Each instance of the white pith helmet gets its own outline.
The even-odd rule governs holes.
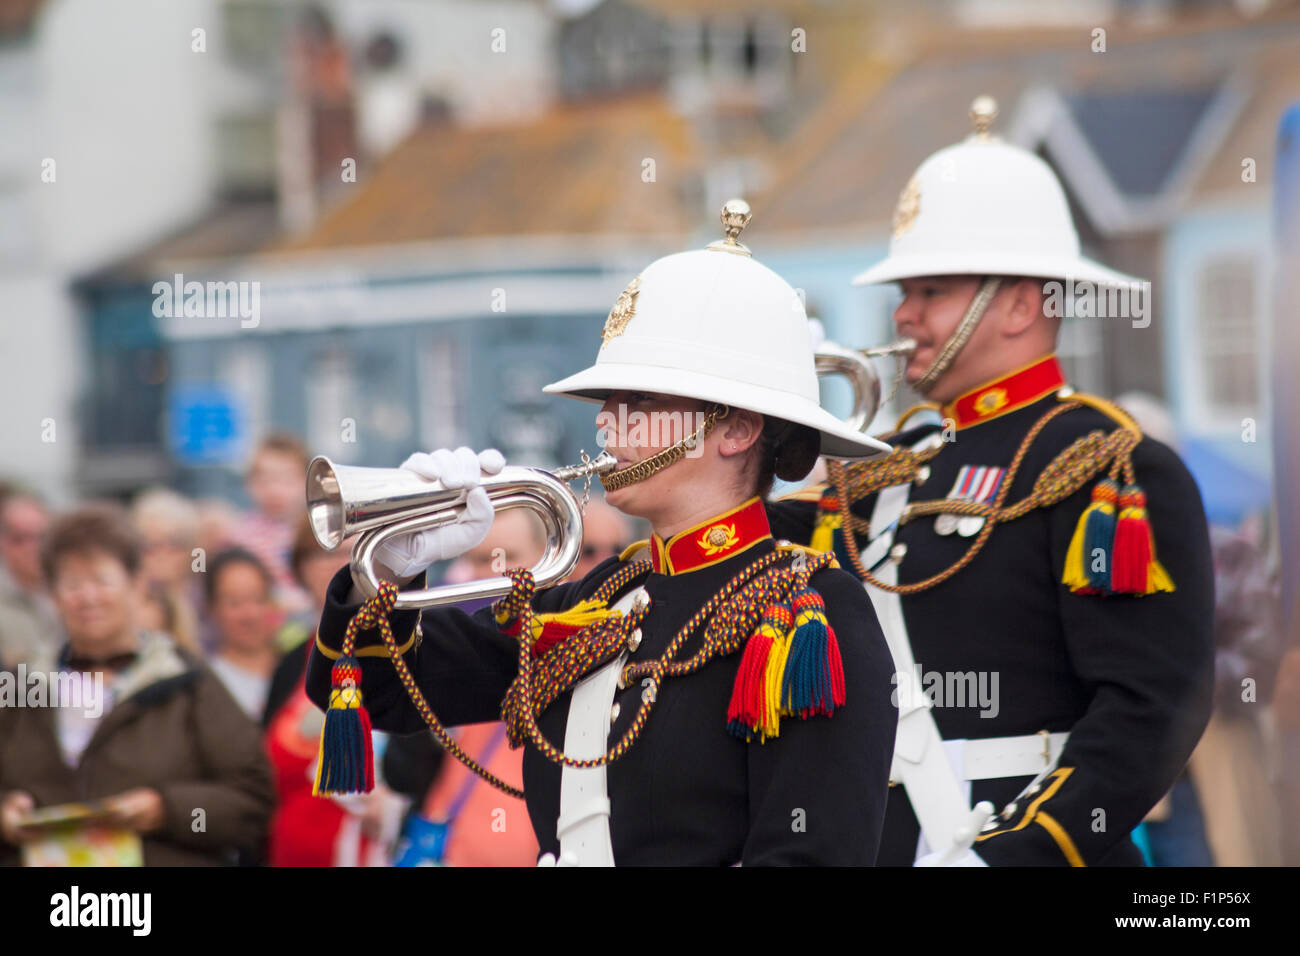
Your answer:
[[[901,193],[894,217],[888,257],[855,276],[853,284],[864,285],[922,276],[955,275],[1011,275],[1094,283],[1100,285],[1125,285],[1142,281],[1083,257],[1064,190],[1051,168],[1035,154],[1007,143],[988,133],[998,108],[990,96],[976,98],[970,110],[975,131],[962,142],[936,151],[922,163]]]
[[[750,218],[749,206],[735,199],[724,205],[722,216],[726,237],[704,249],[668,255],[648,265],[620,295],[606,321],[595,365],[544,388],[544,392],[602,403],[612,391],[627,390],[659,393],[728,405],[807,426],[820,433],[820,453],[829,457],[855,459],[889,453],[890,447],[853,429],[821,407],[809,325],[801,298],[785,280],[753,259],[737,237]]]

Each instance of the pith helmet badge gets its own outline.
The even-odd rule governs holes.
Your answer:
[[[623,333],[635,312],[636,297],[639,291],[640,276],[636,276],[620,294],[608,315],[602,333],[602,345]]]
[[[920,187],[917,178],[913,176],[902,191],[892,220],[893,236],[898,237],[910,229],[920,210]]]

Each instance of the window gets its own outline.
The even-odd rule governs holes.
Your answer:
[[[274,2],[266,0],[228,0],[221,9],[225,38],[225,50],[229,61],[242,67],[270,71],[281,54],[283,20],[281,11]]]
[[[266,197],[273,193],[276,181],[276,134],[274,113],[268,111],[263,113],[230,114],[217,118],[215,135],[220,148],[217,152],[218,189],[223,196],[233,199]]]
[[[217,369],[217,381],[241,401],[244,409],[244,434],[245,450],[251,450],[253,444],[268,430],[270,423],[268,357],[261,343],[240,340],[229,342],[222,351]]]
[[[466,385],[461,370],[466,357],[452,334],[434,333],[424,343],[419,365],[420,371],[418,377],[421,441],[426,448],[454,448],[464,443],[466,430],[466,411],[460,398]]]
[[[326,455],[338,461],[352,462],[357,459],[357,434],[360,430],[355,399],[355,375],[352,361],[344,351],[331,349],[318,354],[306,383],[307,444],[317,453]],[[349,417],[353,420],[349,429],[346,421]]]
[[[1200,345],[1201,374],[1204,385],[1204,402],[1213,411],[1230,414],[1255,412],[1259,403],[1257,293],[1254,263],[1245,255],[1214,259],[1200,271],[1197,282],[1197,335]]]

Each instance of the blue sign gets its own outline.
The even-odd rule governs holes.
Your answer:
[[[240,402],[229,388],[215,386],[179,386],[170,392],[168,407],[168,443],[173,457],[185,465],[234,464],[241,459],[246,432],[245,419]]]

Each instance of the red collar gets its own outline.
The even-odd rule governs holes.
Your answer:
[[[760,498],[753,497],[736,508],[713,517],[673,536],[666,542],[653,533],[649,542],[653,571],[671,575],[697,570],[730,558],[771,537],[765,508]]]
[[[1042,358],[965,393],[941,409],[944,419],[952,419],[958,428],[979,424],[1029,405],[1064,386],[1066,382],[1055,353]]]

